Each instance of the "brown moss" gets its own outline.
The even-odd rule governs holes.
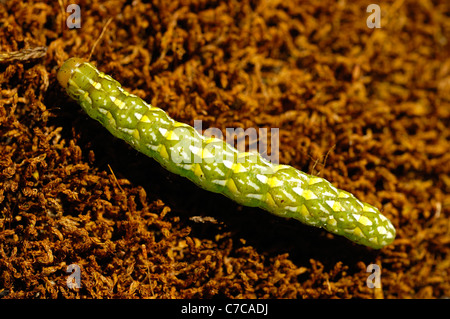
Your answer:
[[[366,25],[366,2],[354,2],[343,5],[333,1],[302,3],[286,1],[173,1],[150,4],[95,0],[82,3],[82,29],[68,30],[64,25],[67,15],[56,1],[9,1],[0,5],[0,295],[5,298],[212,298],[442,298],[450,296],[449,251],[450,165],[450,64],[448,60],[450,32],[448,3],[390,2],[382,5],[382,29],[369,29]],[[197,118],[210,127],[276,127],[280,129],[280,162],[320,175],[379,208],[392,220],[398,231],[396,242],[382,250],[373,251],[291,221],[283,221],[257,209],[242,208],[222,197],[197,189],[181,178],[169,174],[152,161],[113,138],[69,100],[55,80],[57,68],[71,55],[87,59],[92,52],[91,60],[134,93],[168,112],[174,119],[191,124]],[[382,289],[369,289],[366,284],[368,264],[381,265]],[[66,267],[74,263],[81,267],[81,289],[68,289]]]

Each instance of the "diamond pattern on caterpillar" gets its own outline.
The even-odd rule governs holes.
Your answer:
[[[256,153],[239,152],[233,147],[220,139],[206,137],[198,133],[193,127],[173,120],[162,110],[148,104],[140,98],[125,91],[117,81],[101,72],[89,63],[77,58],[71,58],[62,65],[57,76],[58,80],[72,98],[77,101],[89,116],[99,121],[115,136],[124,140],[141,152],[153,158],[170,171],[188,178],[199,186],[207,190],[222,194],[243,205],[261,208],[281,217],[296,219],[310,226],[321,227],[332,233],[343,236],[357,243],[378,249],[390,244],[395,239],[395,229],[389,220],[375,207],[360,201],[348,192],[337,189],[324,179],[304,173],[288,165],[274,165]]]

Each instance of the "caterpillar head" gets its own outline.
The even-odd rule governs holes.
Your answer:
[[[64,87],[69,96],[80,104],[85,111],[92,117],[97,118],[95,110],[93,110],[93,104],[89,93],[90,91],[92,95],[94,79],[98,76],[99,73],[93,65],[79,58],[70,58],[62,65],[57,74],[57,79],[61,86]]]
[[[84,62],[82,59],[78,58],[71,58],[66,61],[63,64],[59,70],[57,74],[57,79],[61,86],[66,89],[68,85],[68,82],[75,70],[79,66]]]

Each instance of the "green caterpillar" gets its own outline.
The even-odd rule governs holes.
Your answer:
[[[153,158],[170,171],[185,177],[204,189],[225,195],[240,204],[253,207],[259,207],[281,217],[293,218],[311,226],[322,227],[334,234],[341,235],[357,243],[378,249],[391,243],[395,237],[395,229],[389,220],[378,211],[374,206],[360,201],[348,192],[336,188],[325,179],[307,174],[287,165],[274,165],[257,153],[240,152],[222,140],[203,136],[190,126],[173,120],[163,110],[148,104],[140,98],[125,91],[117,81],[101,72],[89,63],[77,58],[71,58],[62,65],[57,75],[58,82],[67,90],[68,95],[78,102],[88,115],[101,123],[115,136],[124,140],[141,152]]]

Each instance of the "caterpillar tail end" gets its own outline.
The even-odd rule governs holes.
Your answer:
[[[82,59],[78,58],[71,58],[66,61],[63,64],[59,70],[57,74],[57,79],[61,86],[66,89],[68,85],[68,82],[72,74],[77,67],[84,62]]]

